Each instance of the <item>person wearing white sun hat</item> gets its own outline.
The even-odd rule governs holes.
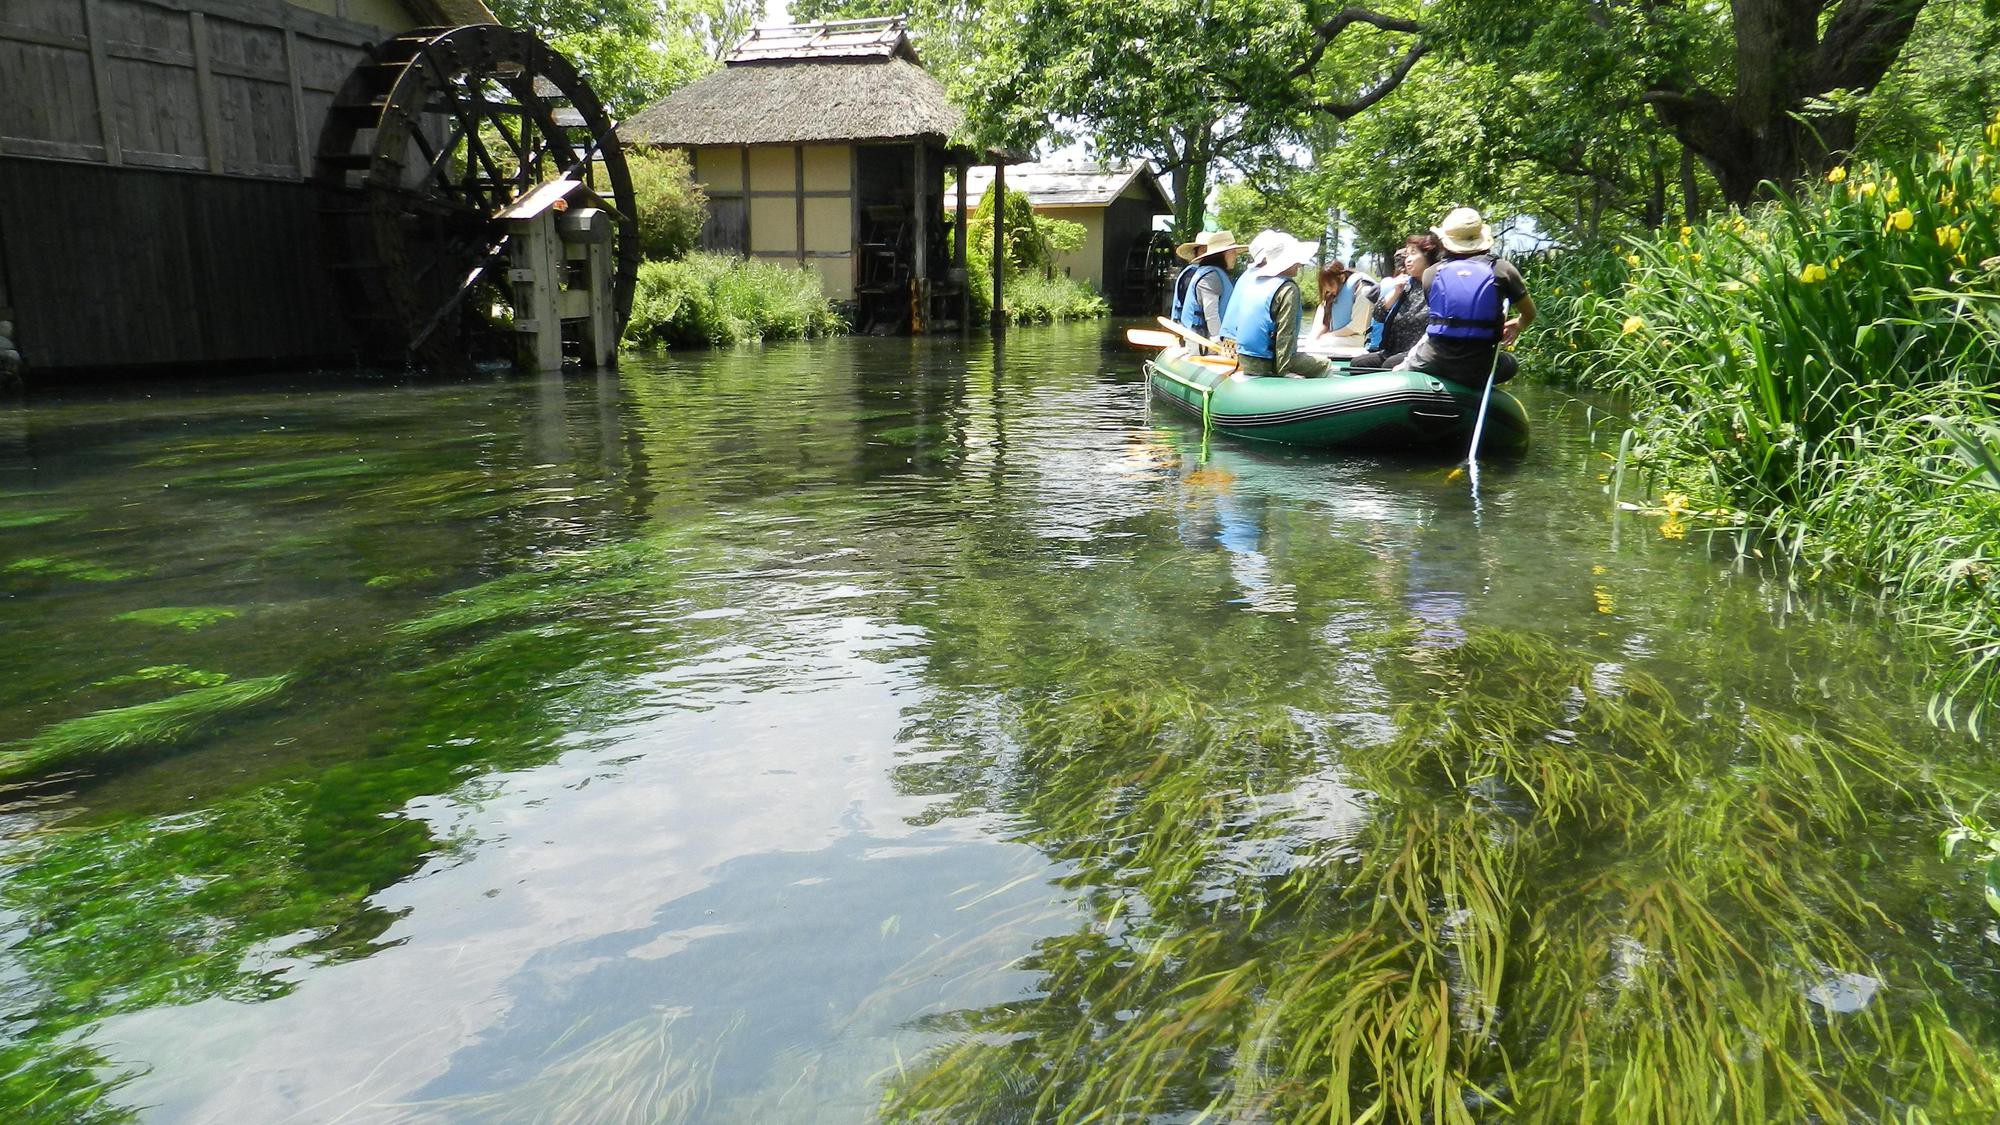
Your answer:
[[[1239,367],[1245,375],[1317,377],[1328,374],[1328,363],[1319,357],[1299,353],[1297,345],[1303,324],[1302,294],[1296,278],[1301,268],[1316,259],[1320,247],[1281,233],[1267,244],[1267,252],[1236,285],[1234,337]]]
[[[1476,209],[1462,206],[1451,211],[1433,231],[1443,246],[1444,258],[1424,272],[1429,321],[1426,332],[1398,367],[1402,370],[1415,370],[1469,384],[1483,383],[1490,372],[1495,383],[1510,380],[1518,370],[1513,354],[1505,350],[1534,319],[1537,311],[1516,265],[1492,254],[1493,234]]]
[[[1254,270],[1266,260],[1273,249],[1280,245],[1287,236],[1275,230],[1265,229],[1253,238],[1247,247],[1249,264],[1232,289],[1223,314],[1220,336],[1226,351],[1233,355],[1238,324],[1244,309],[1241,290],[1242,283],[1251,280]]]

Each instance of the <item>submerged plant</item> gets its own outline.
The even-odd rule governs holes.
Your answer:
[[[217,607],[192,607],[166,606],[129,611],[116,616],[114,620],[179,629],[185,631],[197,631],[215,623],[238,616],[238,610]]]
[[[211,684],[142,704],[113,708],[58,722],[7,749],[0,749],[0,781],[20,780],[111,753],[177,746],[201,736],[221,717],[266,702],[284,690],[290,678],[283,674]]]
[[[1650,678],[1520,634],[1475,631],[1450,649],[1407,642],[1394,674],[1422,685],[1387,741],[1329,753],[1293,716],[1249,720],[1184,699],[1071,697],[1022,716],[1024,812],[1037,842],[1073,864],[1093,922],[1040,945],[1026,966],[1040,974],[1033,997],[939,1021],[955,1040],[893,1078],[885,1109],[895,1119],[1088,1121],[1149,1118],[1471,1122],[1488,1119],[1631,1121],[1874,1119],[1919,1106],[1937,1121],[2000,1114],[1995,1051],[1949,1018],[1926,950],[1921,892],[1883,899],[1859,890],[1865,839],[1937,807],[1916,754],[1884,736],[1752,710],[1695,722]],[[1354,793],[1340,835],[1304,831],[1298,802],[1271,798],[1331,768]]]

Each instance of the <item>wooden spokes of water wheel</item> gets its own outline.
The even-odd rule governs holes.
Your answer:
[[[579,180],[613,221],[614,298],[620,327],[629,313],[639,254],[631,179],[608,116],[590,87],[565,58],[530,34],[496,25],[418,29],[383,42],[349,75],[324,119],[315,164],[325,247],[341,301],[369,360],[453,370],[509,353],[503,329],[511,302],[502,211],[541,185],[559,179]]]

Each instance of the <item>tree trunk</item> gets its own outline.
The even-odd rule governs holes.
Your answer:
[[[1688,89],[1673,75],[1658,76],[1646,97],[1664,124],[1711,169],[1728,203],[1750,203],[1766,180],[1784,184],[1823,172],[1853,143],[1856,125],[1853,114],[1830,114],[1802,122],[1797,117],[1809,99],[1837,90],[1871,91],[1895,62],[1928,0],[1841,0],[1821,33],[1822,0],[1731,0],[1735,40],[1734,91],[1727,99],[1705,90]]]
[[[1664,167],[1660,157],[1657,139],[1648,138],[1647,157],[1649,192],[1646,200],[1644,222],[1648,230],[1658,230],[1665,220],[1666,200],[1666,184]]]
[[[1190,155],[1184,167],[1177,171],[1175,205],[1175,233],[1178,240],[1191,240],[1203,227],[1210,166],[1205,144],[1190,147]]]
[[[1683,144],[1680,151],[1680,183],[1683,205],[1683,213],[1685,220],[1691,223],[1701,214],[1700,201],[1699,181],[1696,170],[1694,152]]]

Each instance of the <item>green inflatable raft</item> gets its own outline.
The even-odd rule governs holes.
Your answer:
[[[1145,364],[1151,391],[1221,433],[1247,439],[1316,447],[1466,452],[1479,411],[1482,386],[1468,386],[1418,372],[1383,371],[1348,374],[1342,361],[1335,361],[1335,374],[1325,378],[1305,379],[1242,376],[1228,359],[1195,355],[1173,346]],[[1529,446],[1528,416],[1518,400],[1496,387],[1489,402],[1480,451],[1482,456],[1519,454]]]

